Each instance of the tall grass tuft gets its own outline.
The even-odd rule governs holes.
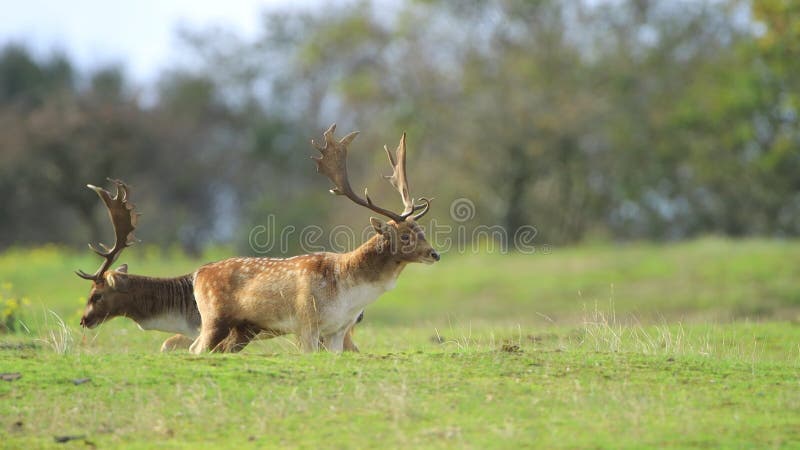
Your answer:
[[[58,314],[51,310],[47,310],[45,317],[45,323],[43,329],[45,332],[42,338],[37,340],[43,342],[53,349],[55,353],[62,355],[66,354],[74,348],[75,341],[72,330],[66,324]]]

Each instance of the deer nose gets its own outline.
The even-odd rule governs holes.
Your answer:
[[[86,318],[84,315],[82,318],[81,316],[80,325],[83,327],[87,326],[86,325]]]
[[[436,261],[439,261],[440,259],[440,254],[434,250],[431,250],[430,256]]]

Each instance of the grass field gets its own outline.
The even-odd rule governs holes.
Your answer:
[[[17,380],[0,382],[0,448],[152,448],[386,447],[689,448],[800,448],[800,242],[703,240],[673,245],[607,245],[553,250],[549,255],[446,255],[438,265],[412,267],[404,273],[395,289],[369,308],[356,336],[362,354],[300,354],[291,337],[253,343],[243,354],[192,356],[185,352],[157,353],[165,334],[139,331],[131,322],[119,318],[88,333],[76,327],[89,283],[72,275],[71,269],[96,267],[97,259],[53,248],[10,250],[0,255],[0,295],[22,304],[14,313],[26,325],[14,333],[0,334],[0,373],[21,373]],[[200,263],[177,254],[136,247],[123,257],[135,274],[172,275],[189,272]],[[203,257],[203,261],[227,256],[220,251]],[[56,438],[76,438],[60,444]]]

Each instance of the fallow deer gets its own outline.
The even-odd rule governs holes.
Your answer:
[[[115,233],[115,243],[111,249],[100,243],[102,249],[89,245],[94,252],[105,259],[95,274],[88,274],[78,269],[77,275],[93,283],[80,325],[91,329],[112,318],[122,316],[132,319],[144,330],[155,330],[179,334],[168,339],[162,344],[161,352],[187,346],[198,336],[200,327],[200,316],[194,299],[192,274],[171,278],[157,278],[128,274],[126,264],[115,270],[109,270],[121,252],[135,241],[133,236],[138,216],[129,200],[129,189],[121,180],[111,180],[116,186],[116,193],[113,197],[109,191],[92,185],[86,185],[96,192],[107,208]]]
[[[348,146],[359,133],[354,131],[338,141],[334,137],[335,123],[324,134],[324,146],[311,142],[323,156],[314,158],[319,172],[327,176],[335,184],[332,193],[345,196],[354,202],[390,219],[387,223],[373,217],[369,220],[376,234],[353,251],[341,254],[324,252],[302,255],[284,259],[258,258],[233,258],[206,265],[196,270],[194,282],[195,296],[202,320],[201,333],[190,349],[194,353],[225,350],[225,345],[245,346],[257,332],[271,335],[296,334],[303,350],[309,352],[318,350],[320,342],[330,351],[339,352],[343,350],[347,330],[356,322],[360,312],[384,292],[393,288],[399,275],[408,263],[421,262],[432,264],[441,258],[426,240],[423,229],[415,222],[429,210],[430,200],[422,197],[417,205],[409,193],[406,171],[406,141],[404,132],[394,155],[384,146],[394,173],[386,177],[402,196],[404,210],[399,214],[377,206],[366,193],[363,199],[353,191],[348,180],[346,160]]]
[[[80,270],[76,271],[77,275],[92,282],[89,298],[80,322],[81,326],[91,329],[112,318],[122,316],[134,320],[142,330],[155,330],[177,334],[165,340],[161,347],[162,352],[188,347],[199,334],[201,318],[193,295],[193,274],[170,278],[157,278],[128,274],[126,264],[114,270],[109,269],[121,252],[135,241],[133,236],[138,216],[129,200],[129,187],[120,180],[111,180],[116,186],[116,193],[113,197],[107,190],[91,185],[87,186],[96,192],[107,208],[116,237],[114,246],[110,249],[100,243],[103,251],[89,244],[91,249],[105,259],[102,265],[94,274],[88,274]],[[349,351],[359,351],[352,339],[352,328],[346,336],[345,349]],[[227,344],[227,339],[221,347],[231,352],[237,349]]]

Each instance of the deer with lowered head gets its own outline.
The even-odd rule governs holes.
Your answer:
[[[96,192],[107,208],[116,237],[114,246],[110,249],[101,243],[99,249],[90,244],[90,248],[105,259],[99,269],[93,274],[88,274],[80,270],[76,271],[77,275],[92,282],[88,300],[80,322],[81,326],[91,329],[112,318],[122,316],[134,320],[142,330],[154,330],[177,334],[165,340],[161,347],[162,352],[188,347],[199,335],[201,319],[193,293],[193,273],[173,278],[157,278],[128,274],[127,264],[115,269],[109,269],[121,252],[135,241],[133,235],[139,214],[135,212],[134,206],[129,199],[129,187],[120,180],[111,180],[116,187],[115,195],[104,189],[91,185],[86,185]],[[352,327],[346,335],[345,350],[358,351],[357,345],[352,341]],[[237,351],[240,347],[231,345],[234,335],[224,341],[220,347],[221,351]]]
[[[135,320],[141,329],[178,333],[162,343],[161,352],[187,346],[198,336],[200,327],[200,316],[194,299],[192,274],[171,278],[156,278],[129,274],[127,264],[115,269],[109,269],[121,252],[135,241],[133,235],[139,214],[135,212],[134,206],[129,200],[129,187],[120,180],[110,180],[117,187],[115,195],[104,189],[91,185],[86,185],[96,192],[107,208],[114,229],[115,243],[111,249],[101,243],[99,248],[89,245],[92,250],[105,259],[95,274],[88,274],[81,270],[75,271],[79,277],[92,281],[92,286],[84,312],[80,322],[81,326],[91,329],[112,318],[121,316]]]
[[[398,277],[407,264],[417,262],[432,264],[441,258],[426,240],[422,228],[416,223],[430,208],[430,200],[421,197],[418,205],[410,195],[406,175],[406,141],[404,132],[394,155],[385,147],[393,173],[386,177],[401,195],[404,207],[400,214],[376,205],[366,193],[363,198],[353,191],[348,180],[346,159],[349,145],[359,133],[354,131],[338,141],[334,136],[335,124],[324,132],[324,145],[313,144],[322,155],[314,158],[318,170],[333,182],[332,193],[346,197],[355,203],[390,219],[387,223],[374,217],[369,220],[376,234],[351,252],[341,254],[324,252],[302,255],[284,259],[262,258],[231,258],[203,266],[196,271],[194,281],[195,296],[202,320],[200,335],[191,346],[191,352],[224,351],[225,346],[245,346],[258,332],[272,336],[294,334],[298,337],[301,348],[307,352],[317,351],[321,343],[328,351],[339,352],[343,350],[348,329],[356,323],[361,312],[384,292],[393,288]]]

